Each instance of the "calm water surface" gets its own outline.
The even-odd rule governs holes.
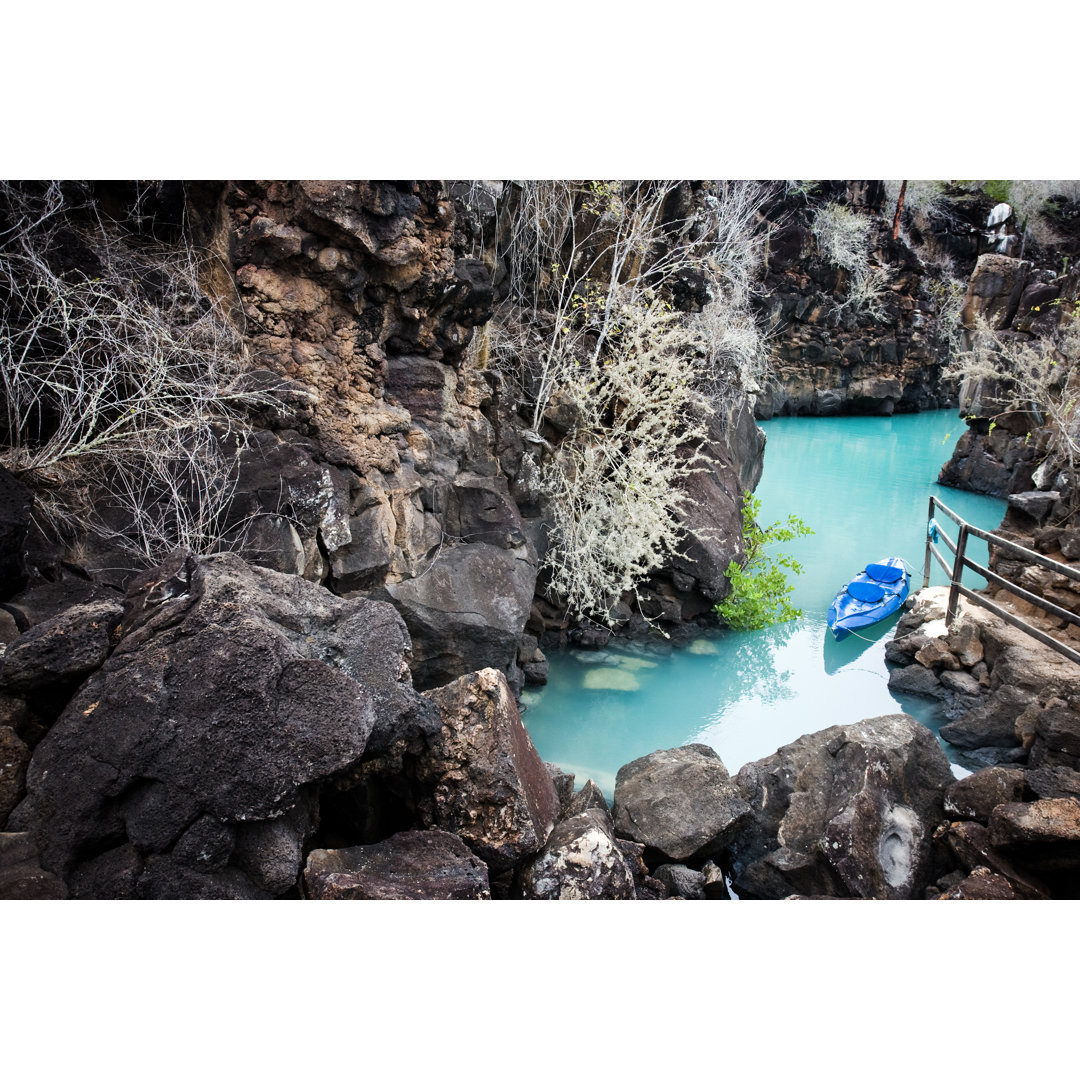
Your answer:
[[[693,742],[712,745],[732,773],[806,733],[891,712],[907,711],[935,730],[941,721],[934,702],[888,691],[884,651],[898,616],[838,643],[826,629],[826,611],[839,588],[868,562],[899,554],[913,570],[912,590],[921,586],[928,497],[934,493],[963,518],[987,530],[1000,525],[1005,501],[938,486],[936,476],[965,427],[954,410],[891,417],[778,418],[762,424],[768,438],[763,477],[756,493],[762,502],[762,525],[795,513],[815,532],[781,547],[806,568],[795,581],[794,603],[806,613],[802,619],[760,632],[714,631],[675,649],[665,643],[622,643],[601,652],[570,650],[549,655],[551,670],[548,686],[523,694],[524,720],[541,757],[576,775],[578,786],[591,777],[611,799],[617,769],[640,755]],[[986,547],[972,539],[968,551],[978,562],[986,561]],[[930,584],[944,584],[947,578],[935,564]],[[955,537],[955,526],[946,521],[948,534]]]

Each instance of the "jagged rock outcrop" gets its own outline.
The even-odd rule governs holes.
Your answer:
[[[754,406],[758,420],[780,415],[891,414],[946,406],[955,400],[955,388],[940,377],[944,358],[935,303],[922,286],[936,275],[904,241],[891,239],[884,215],[884,190],[880,180],[824,183],[822,193],[871,223],[875,234],[867,257],[892,275],[887,289],[881,294],[879,316],[846,304],[851,286],[851,273],[831,263],[818,249],[811,229],[813,213],[801,196],[780,201],[770,212],[777,223],[771,235],[761,311],[774,336],[773,359]]]
[[[55,683],[80,679],[100,667],[107,657],[114,642],[113,636],[120,623],[123,607],[119,600],[104,599],[70,607],[30,628],[9,644],[0,661],[0,688],[17,692],[33,691]]]
[[[362,599],[342,600],[302,579],[252,567],[231,554],[196,558],[179,554],[134,581],[127,595],[120,640],[100,671],[89,678],[36,749],[27,776],[27,795],[10,819],[8,828],[32,833],[45,868],[72,882],[81,896],[253,897],[282,891],[299,876],[302,845],[316,827],[318,810],[311,796],[316,785],[357,764],[374,729],[394,725],[420,703],[407,673],[408,635],[390,606]]]
[[[950,629],[945,626],[948,588],[932,587],[920,590],[897,625],[894,640],[886,647],[886,659],[894,666],[888,681],[891,688],[942,699],[949,721],[940,728],[941,737],[957,747],[959,759],[973,768],[1026,761],[1036,765],[1079,765],[1080,742],[1070,740],[1066,732],[1080,732],[1080,670],[1072,662],[990,612],[961,598],[958,616]],[[1022,617],[1030,618],[1034,608],[1027,605]]]
[[[771,756],[743,767],[734,779],[735,788],[752,809],[752,818],[730,845],[732,885],[739,897],[779,899],[792,894],[838,897],[893,899],[917,898],[940,875],[931,837],[944,818],[943,798],[954,779],[944,754],[928,729],[906,714],[893,714],[842,727],[835,726],[797,740]]]
[[[951,720],[940,727],[940,736],[955,746],[955,758],[975,771],[954,783],[945,794],[944,809],[950,821],[939,829],[935,839],[941,856],[956,867],[928,888],[927,896],[945,899],[1070,899],[1080,895],[1080,832],[1080,668],[987,610],[962,599],[958,617],[947,631],[944,622],[947,588],[922,589],[897,626],[897,636],[885,655],[900,666],[890,675],[890,685],[898,685],[895,675],[920,669],[928,685],[923,692],[942,698]]]
[[[413,775],[425,792],[418,803],[423,824],[456,833],[496,873],[512,869],[518,862],[542,849],[561,812],[556,790],[525,729],[510,688],[500,672],[487,668],[425,693],[424,697],[438,709],[443,723],[415,753]]]

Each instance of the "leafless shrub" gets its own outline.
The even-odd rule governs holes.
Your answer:
[[[992,388],[991,394],[1000,415],[1009,412],[1028,412],[1052,431],[1047,458],[1059,469],[1066,469],[1074,476],[1080,452],[1080,304],[1066,300],[1067,309],[1071,309],[1058,336],[1027,339],[997,334],[981,316],[969,333],[969,347],[944,371],[947,376],[971,382],[983,380]]]
[[[237,456],[245,438],[244,408],[269,398],[237,388],[244,343],[216,303],[200,290],[198,257],[187,247],[141,249],[128,243],[111,224],[96,216],[90,199],[76,207],[59,182],[38,187],[0,184],[3,231],[0,235],[0,462],[32,486],[41,526],[54,534],[90,533],[114,538],[142,561],[155,561],[180,543],[200,552],[222,544],[225,513],[235,488]],[[74,247],[80,254],[74,262],[63,254]]]
[[[881,302],[888,293],[892,275],[890,268],[872,264],[870,257],[870,247],[872,236],[872,223],[870,219],[836,203],[824,203],[815,213],[810,227],[823,258],[848,274],[846,299],[839,306],[839,312],[848,309],[865,312],[878,322],[886,316]]]

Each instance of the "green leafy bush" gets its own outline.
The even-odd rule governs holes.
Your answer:
[[[725,573],[733,588],[728,597],[715,606],[716,611],[733,630],[756,630],[801,617],[803,612],[790,603],[794,587],[787,574],[799,575],[803,568],[795,559],[786,555],[766,554],[765,549],[769,544],[787,542],[814,532],[794,514],[763,529],[757,522],[761,502],[748,491],[744,496],[742,512],[743,534],[747,557],[744,566],[733,561]]]

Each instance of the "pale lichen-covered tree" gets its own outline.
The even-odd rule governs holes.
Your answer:
[[[830,263],[843,270],[847,274],[846,297],[838,308],[838,314],[846,309],[866,313],[879,322],[885,314],[882,302],[889,290],[892,274],[890,267],[874,264],[871,259],[871,247],[873,223],[869,217],[835,203],[824,203],[815,213],[810,227],[822,256]]]
[[[630,594],[675,551],[683,537],[680,479],[699,465],[695,453],[685,451],[703,436],[706,414],[755,387],[769,350],[750,303],[762,265],[768,228],[760,210],[772,192],[767,186],[749,182],[706,182],[696,188],[678,181],[523,181],[510,185],[504,200],[500,255],[507,272],[506,299],[497,306],[487,343],[490,361],[505,375],[530,423],[526,435],[548,447],[542,466],[542,485],[553,524],[545,565],[553,590],[575,616],[608,619],[612,604]],[[553,401],[572,421],[552,446],[541,431]]]

